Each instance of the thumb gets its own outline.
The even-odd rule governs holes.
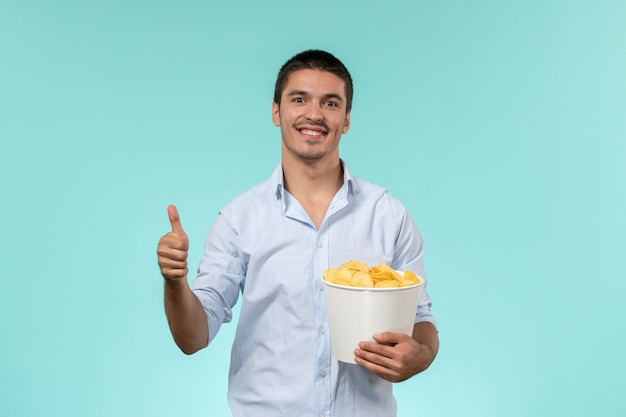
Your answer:
[[[173,233],[186,236],[186,234],[181,224],[179,215],[177,210],[174,205],[168,205],[168,215],[172,230]]]

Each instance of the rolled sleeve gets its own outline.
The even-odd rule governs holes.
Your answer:
[[[245,265],[237,248],[237,235],[225,218],[220,214],[207,234],[204,253],[199,263],[197,274],[192,284],[192,290],[200,301],[207,316],[209,329],[209,342],[216,336],[222,324],[232,321],[232,310],[238,299],[241,286],[245,277]]]

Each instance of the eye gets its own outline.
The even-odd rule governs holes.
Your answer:
[[[301,97],[294,97],[292,100],[292,102],[297,103],[304,103],[304,99]]]
[[[329,107],[338,107],[338,103],[334,101],[330,100],[326,102],[326,105]]]

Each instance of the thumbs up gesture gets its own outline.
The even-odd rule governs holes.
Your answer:
[[[188,270],[187,262],[189,242],[187,235],[182,227],[177,209],[173,204],[168,207],[168,215],[172,231],[164,235],[159,241],[157,249],[158,261],[163,277],[168,280],[182,280],[187,278]]]

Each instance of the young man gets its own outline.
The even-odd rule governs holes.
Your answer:
[[[353,80],[343,64],[328,52],[310,50],[294,56],[281,68],[276,84],[272,118],[282,135],[282,159],[271,178],[238,197],[222,210],[208,234],[196,277],[190,289],[187,279],[188,240],[174,206],[167,207],[172,230],[160,239],[157,251],[162,274],[165,279],[165,310],[174,339],[183,352],[191,354],[207,346],[223,323],[231,321],[233,308],[241,294],[241,310],[232,352],[228,398],[234,416],[339,416],[396,416],[396,403],[392,393],[392,383],[404,380],[426,369],[437,354],[438,338],[427,292],[422,290],[412,336],[390,332],[374,336],[375,342],[363,342],[355,347],[355,365],[339,362],[332,358],[321,276],[326,269],[354,259],[372,265],[383,262],[398,270],[410,269],[424,278],[423,245],[419,232],[403,205],[381,188],[352,176],[339,156],[340,137],[349,130]]]

